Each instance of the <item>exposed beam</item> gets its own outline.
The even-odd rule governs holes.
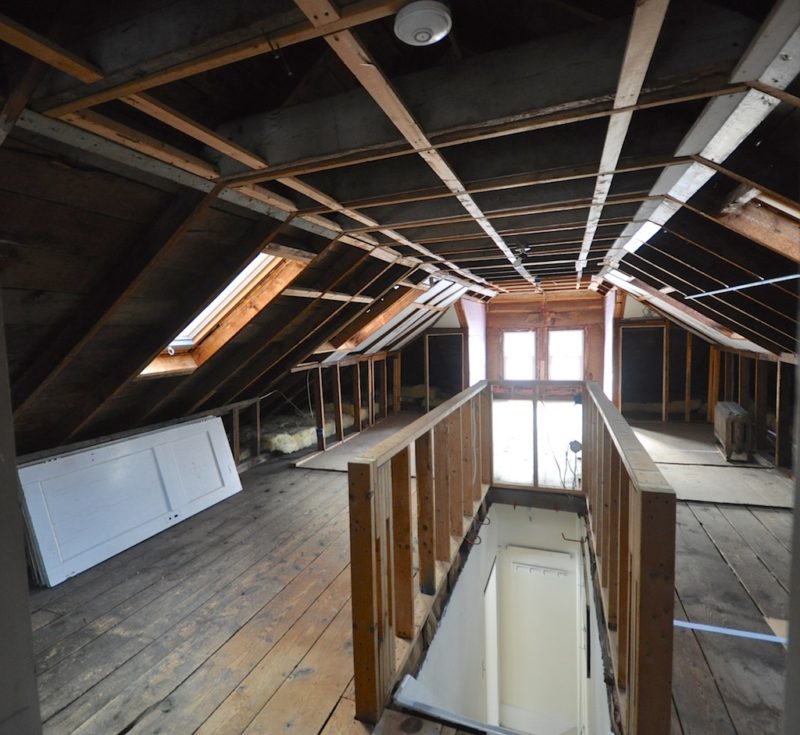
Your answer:
[[[18,82],[14,87],[0,110],[0,146],[2,145],[16,123],[45,74],[48,66],[34,58],[27,66],[26,70]]]
[[[408,289],[375,316],[359,326],[363,318],[352,323],[350,327],[342,330],[329,340],[337,352],[355,350],[379,329],[394,319],[419,298],[420,292],[413,289]]]
[[[779,103],[777,98],[747,86],[748,91],[715,99],[709,103],[677,149],[676,155],[688,155],[720,165],[761,124]],[[796,0],[779,0],[735,68],[730,79],[731,84],[759,81],[778,89],[785,89],[800,72],[800,12]],[[623,258],[649,240],[714,174],[714,168],[697,161],[688,166],[674,166],[666,168],[651,191],[651,195],[662,195],[666,199],[659,204],[647,203],[641,207],[635,218],[640,224],[630,226],[608,252],[608,264],[601,273],[602,277]]]
[[[216,177],[215,170],[206,168],[201,160],[94,113],[69,111],[62,113],[72,124],[112,141],[204,178]],[[237,144],[197,123],[181,113],[145,94],[122,97],[122,101],[250,168],[261,169],[268,166],[268,162]],[[14,24],[14,34],[7,37],[28,53],[38,54],[37,58],[84,81],[103,80],[102,71],[30,30]],[[442,261],[438,256],[395,232],[382,227],[374,220],[352,209],[340,205],[332,198],[303,181],[291,176],[278,176],[279,182],[339,212],[368,225],[378,227],[378,231],[432,259]],[[240,193],[281,210],[292,216],[297,211],[294,203],[261,187],[246,185],[239,188]],[[379,249],[367,238],[364,242],[344,236],[340,240],[380,255],[385,248]],[[468,272],[451,266],[460,276],[486,289],[486,284]],[[337,231],[341,229],[329,220],[321,220],[322,226]],[[313,221],[321,219],[309,215],[308,220]]]
[[[711,214],[689,204],[683,206],[729,229],[795,262],[800,264],[800,222],[793,220],[780,212],[756,200],[752,200],[734,211],[721,214]]]
[[[274,238],[276,229],[283,227],[283,223],[264,218],[254,223],[242,239],[229,249],[229,254],[236,253],[237,262],[231,266],[230,270],[209,272],[192,284],[171,314],[170,322],[157,329],[151,329],[139,339],[97,386],[73,415],[60,424],[48,438],[48,443],[52,445],[62,444],[86,429],[105,405],[113,398],[159,354],[176,332],[175,324],[183,325],[189,321],[217,294],[227,285],[232,274],[238,272],[260,252],[266,242]]]
[[[283,292],[283,296],[303,298],[321,298],[325,300],[353,303],[369,304],[373,303],[374,299],[365,296],[353,295],[332,291],[325,292],[317,290],[305,288],[288,288]]]
[[[636,3],[614,102],[614,110],[629,108],[637,103],[664,20],[669,0],[643,0]],[[610,118],[601,156],[600,169],[596,181],[592,204],[588,216],[581,251],[576,264],[578,288],[581,283],[581,277],[613,180],[613,172],[617,167],[633,113],[629,111]]]
[[[506,256],[522,277],[534,284],[534,278],[517,262],[517,258],[483,213],[456,174],[439,152],[432,148],[431,142],[388,80],[379,69],[367,50],[348,29],[325,37],[326,42],[393,123],[408,142],[420,155],[466,210]],[[296,4],[309,18],[313,25],[321,26],[333,19],[341,19],[340,11],[328,0],[295,0]]]
[[[145,71],[137,66],[117,73],[104,83],[96,83],[87,88],[69,90],[43,102],[43,109],[57,116],[125,97],[221,67],[321,37],[392,15],[405,4],[408,0],[366,0],[349,6],[335,19],[316,25],[304,22],[270,33],[254,25],[255,32],[252,37],[209,52],[203,52],[213,41],[206,41],[197,47],[190,47],[182,52],[186,59],[155,70]],[[82,80],[96,82],[100,80]]]
[[[162,215],[137,247],[131,248],[126,258],[115,266],[110,273],[104,275],[103,282],[87,296],[81,309],[66,325],[62,326],[47,344],[15,379],[13,397],[15,416],[19,416],[43,390],[59,376],[61,372],[118,311],[125,301],[181,240],[192,226],[202,218],[218,196],[220,187],[216,187],[202,198],[194,194],[181,197]]]

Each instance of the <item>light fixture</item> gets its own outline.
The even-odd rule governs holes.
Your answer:
[[[402,8],[396,15],[394,26],[395,35],[404,43],[414,46],[425,46],[434,44],[442,39],[451,31],[452,21],[450,10],[444,3],[437,0],[415,0]]]

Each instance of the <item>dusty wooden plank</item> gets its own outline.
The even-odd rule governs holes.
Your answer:
[[[268,735],[282,733],[298,733],[303,735],[319,732],[335,708],[353,673],[350,605],[347,603],[318,640],[244,732]]]
[[[347,698],[343,697],[339,702],[322,730],[321,735],[369,735],[373,730],[372,726],[362,723],[355,719],[355,709],[354,702]]]
[[[152,540],[152,553],[130,559],[130,563],[119,569],[112,567],[105,572],[112,582],[110,587],[103,577],[76,589],[74,594],[54,599],[51,604],[63,612],[61,617],[35,634],[35,649],[37,653],[37,669],[40,673],[82,648],[106,631],[126,621],[130,626],[137,611],[147,608],[147,619],[158,618],[158,601],[164,598],[163,610],[168,606],[169,595],[175,595],[186,589],[196,594],[204,579],[210,579],[209,572],[220,571],[235,564],[240,553],[246,554],[251,547],[253,537],[263,534],[268,538],[281,531],[281,524],[292,523],[293,510],[310,499],[311,494],[298,492],[292,502],[272,505],[272,513],[262,515],[246,506],[236,505],[239,514],[219,529],[205,524],[197,527],[196,532],[190,526],[186,528],[187,541],[181,544],[184,528],[171,534],[176,543],[164,543],[160,536]],[[176,614],[186,602],[181,600],[170,611]],[[87,662],[91,660],[90,653],[83,651]],[[269,544],[261,549],[269,553]]]
[[[336,436],[339,441],[344,441],[344,428],[342,408],[342,392],[341,375],[339,365],[333,365],[332,372],[334,406],[334,417]]]
[[[736,732],[717,684],[714,673],[710,668],[694,632],[683,628],[676,628],[674,638],[673,673],[672,693],[674,706],[677,710],[684,735],[704,735],[711,733],[722,735],[734,735]],[[680,600],[676,592],[675,598],[674,615],[676,620],[687,620]]]
[[[307,529],[302,533],[290,522],[286,524],[286,531],[272,537],[279,554],[278,559],[264,551],[263,539],[253,538],[251,548],[233,558],[220,560],[221,568],[212,565],[186,583],[179,594],[163,598],[95,641],[40,677],[40,690],[48,694],[42,700],[47,730],[57,732],[77,727],[95,715],[102,719],[135,709],[136,696],[158,698],[159,687],[169,686],[172,676],[188,675],[208,655],[207,646],[214,650],[233,632],[229,626],[245,615],[243,622],[303,568],[300,559],[318,556],[346,525],[346,515],[340,512],[334,523],[327,509],[320,508],[301,528]],[[153,687],[136,695],[148,677],[154,678]],[[129,638],[136,638],[140,645],[119,650]]]
[[[793,525],[793,515],[791,511],[780,509],[752,508],[751,506],[750,511],[769,532],[778,539],[787,550],[791,550]]]
[[[343,515],[338,523],[327,525],[322,533],[289,546],[285,558],[277,564],[275,559],[268,559],[266,563],[253,566],[207,604],[199,615],[194,615],[189,624],[176,628],[183,633],[183,639],[169,641],[169,637],[161,637],[159,644],[171,643],[169,653],[123,689],[77,728],[76,733],[112,732],[115,728],[123,729],[138,720],[142,714],[159,703],[173,691],[176,685],[187,678],[238,629],[321,554],[327,546],[343,536],[347,520]]]
[[[736,732],[779,733],[783,699],[783,678],[785,663],[785,650],[779,645],[709,633],[696,633],[696,638],[713,673]],[[676,589],[689,621],[742,630],[771,634],[770,630],[763,618],[688,507],[682,504],[677,509]]]
[[[719,506],[721,512],[725,517],[738,532],[747,544],[762,561],[771,574],[777,579],[783,589],[789,592],[790,588],[791,554],[772,534],[763,532],[763,526],[746,507],[734,506]]]
[[[169,694],[168,706],[158,707],[138,721],[133,731],[190,732],[242,732],[307,653],[349,599],[350,578],[348,573],[349,549],[346,541],[331,547],[289,584],[215,652],[187,679]]]
[[[743,537],[716,506],[701,504],[692,504],[688,506],[720,553],[764,616],[788,620],[789,610],[789,595]]]

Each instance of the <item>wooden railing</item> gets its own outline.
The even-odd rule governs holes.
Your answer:
[[[627,424],[596,383],[496,380],[474,386],[435,409],[349,465],[353,635],[357,718],[371,723],[378,720],[426,616],[433,594],[437,594],[492,482],[492,392],[501,398],[574,400],[577,393],[583,405],[582,482],[576,492],[586,497],[589,539],[597,565],[596,585],[602,603],[624,732],[628,735],[666,735],[670,732],[675,530],[675,496]],[[415,451],[418,573],[414,576],[414,534],[410,448]],[[552,492],[555,488],[539,488],[534,476],[525,492]],[[534,408],[534,448],[536,444],[536,412]]]
[[[485,381],[445,402],[349,465],[351,567],[356,714],[360,720],[377,723],[399,674],[420,635],[422,625],[439,589],[446,583],[451,566],[481,507],[491,478],[491,394]],[[412,445],[416,480],[415,500],[411,478]]]
[[[582,485],[587,501],[592,543],[597,564],[597,575],[604,609],[624,731],[630,735],[666,735],[670,732],[671,702],[676,503],[675,495],[624,419],[596,383],[588,383],[585,390]]]

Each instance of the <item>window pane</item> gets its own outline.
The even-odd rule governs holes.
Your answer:
[[[535,379],[535,332],[503,332],[503,378],[507,380],[530,380]]]
[[[550,330],[548,344],[548,379],[553,380],[582,380],[584,375],[583,366],[584,330]]]

